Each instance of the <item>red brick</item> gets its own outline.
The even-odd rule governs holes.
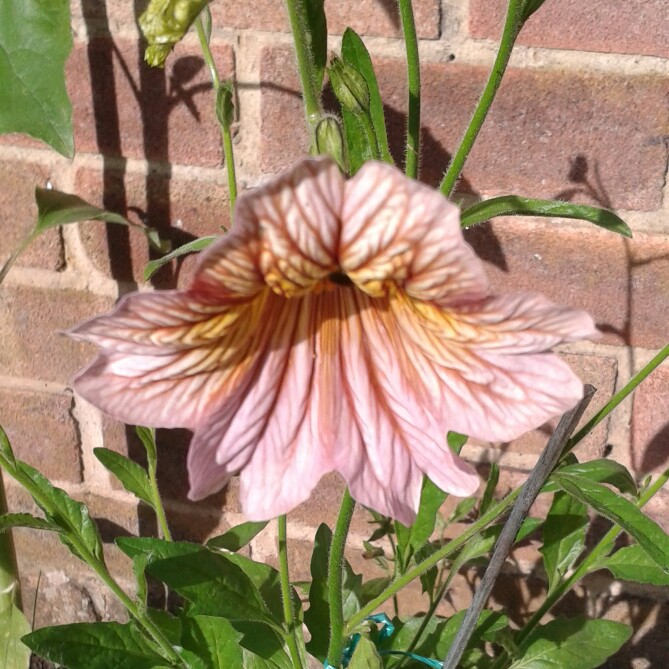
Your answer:
[[[198,180],[182,180],[157,172],[151,172],[146,176],[111,170],[102,173],[96,170],[82,169],[77,174],[75,192],[89,201],[127,216],[131,221],[143,223],[158,230],[162,239],[171,241],[173,249],[197,237],[217,234],[230,227],[229,201],[226,185]],[[114,225],[103,226],[94,222],[80,225],[80,234],[89,257],[98,270],[119,280],[143,281],[144,268],[150,257],[155,257],[155,251],[149,249],[146,237],[139,231]],[[171,263],[156,274],[153,283],[161,287],[174,287],[178,278],[183,286],[182,269],[187,266],[190,271],[195,263],[185,257],[180,261]]]
[[[398,9],[394,2],[371,0],[326,0],[325,9],[329,34],[341,34],[348,26],[362,36],[369,35],[400,37],[402,32]],[[290,28],[284,4],[281,0],[264,0],[262,11],[250,12],[246,6],[232,0],[220,0],[211,4],[214,26],[221,28],[233,28],[288,32]],[[415,25],[420,38],[438,38],[440,31],[440,17],[439,2],[435,0],[417,0],[414,4]]]
[[[617,373],[617,364],[615,359],[602,357],[564,354],[560,356],[568,363],[583,382],[591,384],[597,388],[597,392],[587,409],[581,422],[579,428],[587,422],[614,393]],[[539,454],[545,447],[548,440],[558,423],[558,416],[542,427],[527,434],[515,441],[502,446],[502,450],[527,454]],[[574,452],[581,461],[591,460],[603,457],[605,450],[608,434],[608,419],[599,424],[576,448]]]
[[[402,34],[397,6],[394,2],[369,0],[326,0],[325,7],[329,34],[341,34],[349,26],[361,35],[373,35],[398,37]],[[246,29],[277,32],[289,32],[289,23],[283,0],[264,0],[261,11],[249,11],[249,7],[232,0],[217,0],[210,5],[214,27],[221,29]],[[136,25],[136,19],[133,4],[122,0],[109,0],[102,2],[85,3],[83,11],[79,0],[72,0],[72,16],[85,18],[88,25],[113,31],[120,26]],[[414,13],[418,35],[423,38],[435,38],[439,36],[440,13],[438,0],[415,0]]]
[[[669,467],[669,366],[665,363],[645,380],[635,392],[634,399],[634,410],[631,424],[634,464],[636,471],[643,475],[649,472],[659,473]]]
[[[603,334],[602,342],[656,348],[666,344],[666,315],[669,311],[669,239],[639,233],[630,241],[594,227],[579,230],[560,227],[559,223],[533,223],[518,218],[498,220],[492,227],[482,226],[469,231],[466,236],[483,259],[488,261],[489,274],[494,292],[520,291],[539,291],[559,303],[584,309],[591,313]]]
[[[530,18],[520,35],[519,44],[552,48],[571,49],[609,53],[625,53],[669,57],[669,42],[667,35],[669,28],[669,6],[665,0],[631,0],[617,3],[613,8],[609,0],[596,0],[585,3],[578,0],[551,0],[544,4],[540,10]],[[471,0],[469,30],[473,37],[499,39],[508,3],[504,0]]]
[[[0,423],[7,433],[16,456],[36,468],[49,478],[62,481],[81,482],[82,477],[77,426],[71,413],[73,402],[72,396],[23,391],[12,389],[1,389],[0,394]]]
[[[47,167],[31,163],[0,161],[0,211],[3,215],[0,219],[0,234],[2,238],[2,251],[0,258],[0,266],[33,229],[37,220],[37,209],[34,194],[36,186],[46,187],[50,175]],[[37,267],[53,270],[61,269],[64,262],[63,250],[60,231],[52,229],[39,236],[18,259],[17,265]]]
[[[512,69],[508,73],[464,171],[464,188],[489,194],[505,193],[576,200],[625,209],[654,210],[661,205],[666,163],[665,136],[667,117],[665,81],[648,76],[626,77]],[[433,63],[423,66],[423,154],[421,179],[436,186],[452,152],[459,142],[487,76],[487,68],[462,65]],[[307,151],[307,137],[303,127],[301,102],[294,92],[298,89],[290,51],[265,49],[261,63],[262,95],[262,168],[270,172],[285,167]],[[403,61],[377,60],[376,68],[387,117],[391,146],[396,156],[403,156],[403,139],[407,101]]]
[[[91,361],[95,353],[94,347],[75,342],[61,333],[85,319],[109,310],[113,304],[110,299],[73,291],[40,290],[5,286],[0,293],[0,339],[4,343],[0,349],[0,367],[5,375],[18,376],[63,383],[68,383],[76,371]]]
[[[179,44],[164,69],[149,68],[143,61],[143,47],[137,43],[120,39],[115,41],[99,38],[86,45],[76,44],[67,65],[67,84],[72,99],[76,151],[101,153],[107,156],[122,156],[197,165],[215,166],[221,162],[220,135],[213,107],[213,97],[208,71],[198,49]],[[227,47],[213,47],[214,55],[222,78],[232,77],[234,68],[233,51]]]

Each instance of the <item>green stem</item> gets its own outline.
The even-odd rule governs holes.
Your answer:
[[[508,65],[515,41],[522,25],[520,18],[521,0],[509,0],[509,4],[499,49],[489,78],[460,144],[442,180],[439,189],[446,197],[450,197],[462,172],[463,167],[489,111]]]
[[[346,487],[342,500],[336,525],[331,544],[328,562],[328,589],[330,612],[330,641],[326,656],[329,666],[340,668],[347,635],[344,628],[343,600],[344,551],[351,520],[355,505],[355,502]]]
[[[307,125],[313,142],[314,130],[322,114],[322,109],[319,91],[316,84],[317,79],[315,74],[308,41],[307,17],[306,0],[286,0],[286,5],[292,32],[304,102]]]
[[[418,42],[412,4],[412,0],[398,0],[398,2],[406,49],[408,86],[409,94],[406,147],[406,160],[405,173],[411,178],[416,179],[418,175],[420,144],[420,109],[421,105],[420,90],[420,68]]]
[[[544,616],[587,574],[600,568],[600,560],[608,555],[615,544],[616,539],[623,530],[615,524],[604,536],[568,578],[558,584],[553,591],[549,593],[541,606],[532,616],[519,632],[516,638],[516,642],[518,646],[518,656],[522,658],[523,645]],[[640,497],[637,504],[639,508],[643,508],[652,498],[669,480],[669,468],[657,478],[655,482],[645,490]],[[492,669],[502,669],[509,658],[505,650],[496,661]]]
[[[638,372],[632,378],[622,389],[612,396],[611,400],[599,411],[568,441],[565,450],[565,454],[571,450],[592,430],[602,421],[624,400],[665,360],[669,357],[669,343],[655,355],[651,361]]]
[[[302,669],[302,664],[301,655],[299,651],[299,641],[297,635],[297,624],[295,619],[289,573],[287,542],[287,522],[285,514],[278,517],[278,542],[280,573],[280,582],[282,595],[284,619],[286,630],[286,640],[292,660],[295,669]]]
[[[19,246],[10,256],[0,270],[0,285],[4,280],[8,273],[18,258],[35,239],[38,236],[34,231],[24,239]]]
[[[408,571],[389,584],[383,591],[349,619],[345,629],[345,636],[349,635],[364,619],[370,615],[380,606],[412,581],[446,558],[452,555],[459,550],[473,537],[506,512],[514,503],[523,488],[519,487],[502,500],[493,506],[464,532]]]
[[[156,461],[150,458],[148,464],[148,470],[150,486],[154,508],[162,533],[164,539],[169,542],[173,541],[162,502],[157,483]]]
[[[4,611],[14,603],[21,608],[18,568],[11,530],[8,530],[0,534],[0,611]],[[1,472],[0,473],[0,516],[8,512],[6,501],[4,485]]]
[[[229,123],[222,123],[219,118],[219,125],[223,142],[224,158],[226,167],[229,193],[231,215],[234,219],[234,211],[237,194],[237,189],[236,174],[231,129]],[[215,100],[218,101],[218,95],[222,84],[210,47],[206,34],[201,15],[196,20],[195,24],[198,37],[205,62],[209,70],[215,95]],[[210,12],[209,7],[206,7],[204,11]]]

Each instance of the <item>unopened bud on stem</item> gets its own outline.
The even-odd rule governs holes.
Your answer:
[[[352,66],[338,57],[334,57],[331,61],[328,74],[332,87],[337,98],[344,108],[356,114],[368,113],[370,108],[370,97],[368,85],[362,74]]]

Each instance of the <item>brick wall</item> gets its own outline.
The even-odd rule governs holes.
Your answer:
[[[600,342],[566,346],[564,353],[584,380],[599,387],[593,412],[669,339],[669,194],[667,190],[669,35],[669,6],[665,0],[608,1],[548,0],[525,28],[506,79],[465,170],[462,189],[484,196],[506,193],[561,198],[616,208],[634,229],[634,240],[625,240],[577,222],[518,219],[499,220],[471,231],[470,240],[488,264],[494,284],[501,289],[538,289],[558,301],[591,311],[604,334]],[[0,137],[0,259],[4,259],[34,222],[33,188],[48,183],[157,228],[177,245],[229,225],[227,190],[208,77],[193,34],[178,46],[164,71],[144,67],[134,16],[146,6],[146,0],[72,0],[75,46],[68,63],[68,84],[74,107],[76,157],[69,162],[37,142],[19,136]],[[103,444],[141,459],[141,449],[125,430],[73,395],[68,385],[73,374],[94,354],[92,349],[64,338],[59,332],[112,306],[119,294],[136,288],[149,255],[144,238],[122,228],[92,223],[50,232],[33,245],[7,279],[0,301],[0,419],[20,455],[91,506],[108,541],[120,533],[152,530],[152,521],[108,476],[91,452]],[[305,154],[305,133],[287,22],[281,0],[264,0],[253,12],[247,3],[214,0],[214,54],[222,74],[236,79],[238,120],[235,143],[240,185],[248,188]],[[505,0],[415,0],[423,70],[423,180],[435,185],[462,133],[494,57]],[[584,456],[611,455],[641,474],[666,468],[669,458],[669,368],[664,367],[581,446]],[[407,98],[402,45],[395,3],[383,0],[326,0],[333,51],[347,23],[363,35],[373,56],[386,109],[393,151],[401,158]],[[242,519],[235,486],[197,506],[185,501],[186,434],[161,432],[161,484],[177,536],[201,539]],[[28,589],[41,568],[50,578],[39,597],[63,593],[59,569],[78,570],[54,537],[18,532],[17,543]],[[294,511],[291,527],[297,542],[295,578],[306,576],[309,529],[322,520],[333,521],[341,482],[328,476],[309,505]],[[502,490],[519,482],[547,438],[544,430],[499,449],[473,444],[466,451],[473,460],[497,459],[503,467]],[[640,630],[630,653],[644,653],[644,637],[655,653],[669,653],[669,635]],[[188,275],[193,259],[160,271],[152,285],[171,287]],[[109,603],[81,574],[80,583],[96,608],[108,611]],[[254,554],[274,559],[271,529],[253,544]],[[650,507],[655,518],[669,529],[668,494]],[[17,510],[30,507],[24,495],[8,481],[9,502]],[[626,616],[623,596],[608,599],[612,616]],[[359,512],[353,527],[358,536],[367,532],[366,518]],[[128,579],[128,564],[115,556],[111,566]],[[39,611],[44,623],[58,615],[46,603]],[[518,562],[525,571],[535,568],[531,553]],[[648,624],[664,611],[648,604]],[[508,587],[497,599],[509,608]]]

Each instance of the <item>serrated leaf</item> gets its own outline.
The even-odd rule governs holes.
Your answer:
[[[617,551],[598,566],[608,569],[613,575],[617,579],[660,586],[669,586],[669,575],[655,563],[640,544],[636,544],[631,546],[622,548]]]
[[[21,640],[23,636],[30,632],[30,626],[24,614],[14,604],[10,605],[0,611],[0,666],[4,669],[28,669],[30,662],[31,651]]]
[[[166,660],[155,652],[133,623],[121,624],[114,622],[84,623],[43,628],[25,636],[23,640],[35,653],[55,663],[63,665],[71,669],[142,669],[150,669],[167,664]]]
[[[574,564],[582,552],[585,546],[586,533],[589,522],[586,506],[565,492],[559,491],[555,494],[543,528],[543,546],[539,549],[543,556],[543,560],[549,583],[549,590],[553,589]]]
[[[266,527],[269,521],[259,521],[261,522],[248,521],[230,529],[223,534],[209,539],[205,544],[210,548],[223,549],[234,552],[238,551],[245,546]]]
[[[615,493],[605,486],[586,478],[571,474],[557,473],[553,475],[554,481],[564,490],[583,503],[591,507],[599,514],[617,524],[638,542],[642,545],[648,554],[665,572],[669,572],[669,537],[660,526],[648,517],[635,505],[620,495]]]
[[[144,269],[143,278],[147,282],[161,267],[175,259],[184,255],[204,250],[220,237],[216,236],[206,236],[194,240],[183,245],[158,259],[152,260],[147,263]]]
[[[74,153],[71,104],[68,96],[65,79],[65,64],[72,48],[69,0],[4,0],[0,5],[0,80],[2,84],[2,95],[0,103],[0,133],[21,132],[45,142],[66,157],[72,157]]]
[[[383,669],[383,663],[381,658],[377,651],[376,647],[371,640],[365,637],[361,637],[358,642],[348,665],[349,669]]]
[[[461,224],[462,228],[468,228],[498,216],[531,216],[585,220],[598,226],[626,237],[632,237],[632,231],[623,220],[611,211],[587,205],[582,205],[561,201],[530,199],[512,195],[507,195],[490,199],[476,204],[461,213]]]
[[[32,529],[54,531],[59,532],[62,530],[49,521],[32,515],[27,513],[8,513],[0,516],[0,533],[16,527],[28,528]]]
[[[147,553],[146,572],[164,583],[191,603],[190,612],[194,615],[208,615],[219,616],[232,620],[252,620],[273,624],[274,620],[257,588],[247,574],[225,554],[212,552],[198,544],[183,542],[169,542],[157,539],[120,537],[115,541],[120,549],[131,558],[140,553]]]
[[[147,472],[138,464],[126,457],[114,451],[104,448],[95,448],[93,452],[96,457],[106,469],[110,471],[122,484],[125,489],[130,492],[150,506],[154,509],[154,503],[151,491],[151,486]]]
[[[354,66],[362,75],[367,83],[370,99],[370,116],[381,159],[393,165],[393,160],[389,150],[383,105],[376,77],[370,55],[361,38],[352,29],[346,28],[342,40],[342,56],[344,60]]]
[[[87,556],[81,554],[67,537],[72,534],[76,535],[90,553],[100,562],[104,562],[104,557],[101,539],[96,525],[90,517],[87,507],[83,504],[73,499],[63,490],[52,485],[43,475],[26,463],[21,461],[16,461],[17,470],[24,476],[28,477],[40,493],[32,495],[36,503],[45,514],[46,518],[62,529],[60,536],[61,541],[77,556],[88,562]]]
[[[616,622],[604,620],[590,620],[581,618],[557,619],[535,629],[518,652],[524,653],[510,665],[509,669],[593,669],[599,667],[630,638],[632,630],[629,626]]]
[[[202,661],[204,669],[245,669],[243,651],[239,644],[242,635],[233,628],[229,621],[219,617],[203,616],[183,617],[182,646],[196,655]]]

